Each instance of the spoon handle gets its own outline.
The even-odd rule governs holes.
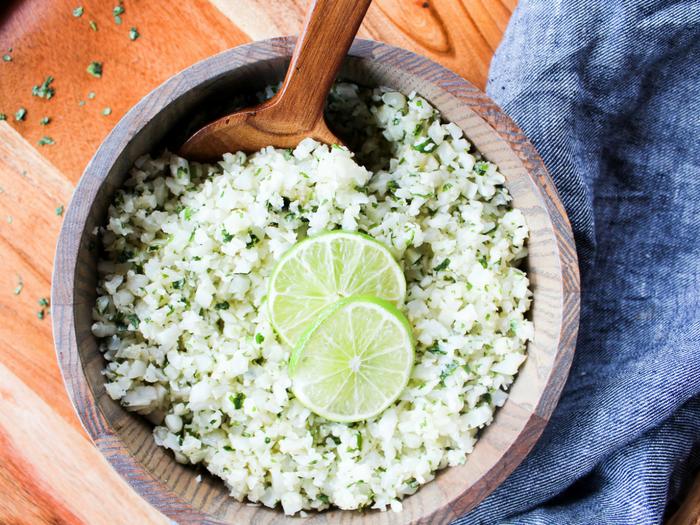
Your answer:
[[[277,107],[283,112],[285,120],[299,124],[305,129],[311,129],[322,119],[325,100],[342,62],[348,51],[372,0],[311,0],[302,31],[298,39],[282,86],[277,96]]]

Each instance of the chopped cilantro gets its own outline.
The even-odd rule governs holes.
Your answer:
[[[441,349],[439,344],[438,342],[434,342],[431,346],[426,349],[426,351],[434,354],[441,355],[446,355],[446,352]]]
[[[483,256],[477,260],[484,269],[487,268],[488,262],[487,263],[487,258],[486,256]]]
[[[129,321],[129,322],[133,327],[137,329],[139,327],[140,321],[137,315],[135,314],[129,314],[125,316]]]
[[[414,129],[413,135],[415,136],[419,135],[423,128],[423,125],[421,124],[417,124]]]
[[[37,312],[37,317],[39,320],[43,320],[45,317],[45,311],[46,310],[42,309]]]
[[[121,5],[116,5],[113,10],[113,14],[114,16],[118,16],[124,13],[125,11],[124,7]]]
[[[121,25],[122,24],[122,20],[121,16],[114,16],[114,21],[117,25]]]
[[[51,122],[51,118],[47,116],[44,116],[40,121],[40,125],[47,125]]]
[[[182,289],[182,288],[184,284],[184,279],[180,279],[182,280],[174,281],[172,284],[173,288],[176,289]]]
[[[258,333],[255,336],[255,341],[257,344],[261,344],[264,340],[264,336],[262,334]]]
[[[184,215],[184,219],[188,221],[191,220],[192,214],[192,210],[190,207],[186,207],[184,210],[183,217]]]
[[[80,17],[82,16],[84,12],[84,8],[81,6],[77,6],[79,7],[74,8],[72,12],[73,16],[76,17]]]
[[[5,113],[0,113],[0,121],[6,121],[7,119],[7,117]]]
[[[474,167],[474,171],[476,171],[478,175],[484,175],[487,171],[489,166],[487,162],[481,161],[475,163]]]
[[[4,54],[3,57],[3,61],[7,62],[11,62],[12,61],[12,57],[8,54]]]
[[[225,229],[222,229],[222,232],[223,242],[227,243],[233,240],[234,236],[226,231]]]
[[[356,448],[357,450],[361,450],[362,449],[363,439],[362,434],[359,432],[357,432],[356,437]]]
[[[109,107],[105,107],[104,109],[103,107],[102,113],[103,115],[108,116],[112,113],[112,109]]]
[[[271,442],[271,438],[269,437],[265,437],[264,443],[265,442],[267,444],[269,444]]]
[[[445,269],[449,266],[450,262],[450,258],[446,258],[432,270],[437,271],[441,271]]]
[[[138,28],[132,27],[129,32],[129,37],[131,41],[135,41],[140,35],[140,34],[137,29]]]
[[[387,190],[392,192],[393,194],[399,187],[398,183],[394,180],[391,180],[387,182]]]
[[[48,136],[44,136],[38,141],[38,145],[42,146],[47,145],[51,145],[55,143],[54,139],[52,137]]]
[[[64,207],[62,204],[55,209],[55,214],[58,216],[62,216],[64,212]]]
[[[48,75],[42,84],[33,86],[32,91],[32,95],[40,98],[44,98],[47,100],[51,99],[55,93],[55,89],[49,86],[54,80],[53,76]]]
[[[14,290],[14,295],[19,295],[22,291],[24,284],[22,279],[18,274],[17,281],[17,285]]]
[[[86,70],[89,74],[97,78],[101,78],[103,70],[103,67],[101,62],[93,61],[88,66]]]
[[[250,248],[256,245],[259,241],[259,239],[255,234],[251,233],[250,236],[250,241],[246,243],[246,247],[249,248]]]
[[[98,30],[98,27],[95,21],[94,20],[90,20],[89,23],[90,28],[95,32],[99,31]]]
[[[328,504],[330,503],[329,497],[325,494],[319,494],[318,497],[319,500],[323,502],[321,503]]]
[[[455,362],[451,362],[444,368],[440,375],[440,384],[444,386],[445,382],[445,379],[451,375],[458,367],[457,363]]]
[[[230,306],[228,302],[224,301],[225,302],[220,302],[215,304],[214,308],[217,310],[228,310]]]
[[[95,92],[91,91],[87,94],[87,98],[90,99],[94,99],[96,95]]]
[[[435,144],[433,140],[429,138],[423,142],[417,145],[413,145],[412,148],[413,149],[422,153],[426,153],[430,152],[434,148]]]
[[[238,393],[234,396],[230,394],[229,399],[236,409],[240,409],[246,396],[242,393]]]
[[[20,107],[15,114],[15,120],[18,121],[22,121],[24,120],[27,113],[27,112],[26,108]]]

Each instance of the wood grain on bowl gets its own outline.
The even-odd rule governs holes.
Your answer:
[[[197,64],[160,86],[130,111],[105,140],[82,177],[65,220],[57,248],[53,283],[54,333],[60,364],[72,399],[86,429],[105,456],[133,487],[157,508],[180,523],[243,523],[253,519],[258,523],[277,523],[284,519],[280,511],[231,501],[223,484],[206,474],[201,484],[195,480],[198,470],[177,464],[166,451],[153,444],[150,423],[122,408],[105,393],[101,372],[104,362],[90,329],[95,294],[97,257],[92,230],[103,221],[114,190],[119,187],[136,157],[164,146],[178,144],[188,126],[226,111],[225,101],[234,93],[257,89],[283,78],[294,43],[293,39],[273,39],[230,50]],[[303,518],[308,523],[447,523],[478,503],[516,467],[535,443],[553,410],[566,378],[574,349],[578,320],[578,269],[572,234],[563,208],[538,154],[514,124],[479,90],[442,66],[407,51],[371,41],[356,41],[341,71],[342,78],[364,85],[388,85],[404,92],[417,91],[439,109],[445,118],[461,126],[474,145],[503,171],[515,206],[523,210],[530,229],[528,268],[534,296],[531,313],[536,332],[527,359],[511,391],[510,398],[481,437],[465,465],[440,471],[436,479],[405,500],[402,513],[328,511]]]

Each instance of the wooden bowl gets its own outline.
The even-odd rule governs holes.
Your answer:
[[[109,202],[136,158],[169,144],[176,144],[202,123],[230,110],[233,97],[282,80],[295,41],[287,37],[244,45],[209,58],[181,72],[150,93],[121,120],[95,154],[78,185],[66,215],[57,248],[52,289],[53,329],[58,358],[69,394],[87,432],[104,455],[137,492],[166,515],[180,523],[281,523],[289,521],[279,510],[242,504],[229,497],[223,482],[205,474],[200,484],[194,479],[203,471],[176,463],[170,454],[153,443],[151,422],[125,410],[106,394],[101,373],[105,364],[91,329],[91,309],[96,298],[97,256],[94,228],[104,223]],[[575,247],[567,216],[543,164],[533,146],[509,118],[492,101],[464,79],[426,58],[377,42],[358,39],[352,47],[340,77],[364,85],[387,85],[406,93],[415,90],[437,107],[446,119],[459,125],[482,154],[500,167],[515,205],[523,211],[530,230],[528,270],[534,297],[531,314],[535,330],[528,357],[493,423],[483,432],[465,465],[440,471],[435,479],[404,500],[403,513],[330,511],[293,519],[315,524],[368,524],[447,523],[468,511],[498,486],[530,451],[550,417],[565,382],[574,351],[579,316],[579,279]]]

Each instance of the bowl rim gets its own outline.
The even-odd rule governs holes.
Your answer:
[[[257,41],[229,49],[202,60],[180,71],[155,88],[128,111],[103,141],[84,171],[67,209],[56,247],[51,291],[53,336],[58,362],[67,392],[85,430],[112,466],[138,494],[167,516],[181,523],[225,523],[201,510],[194,508],[167,487],[130,454],[117,432],[112,428],[92,394],[77,347],[73,296],[80,239],[96,194],[118,156],[148,121],[143,116],[153,117],[175,100],[217,73],[222,73],[269,58],[289,57],[296,37],[288,36]],[[528,160],[528,174],[540,190],[543,204],[556,235],[556,246],[561,267],[563,314],[554,363],[546,384],[521,433],[500,456],[495,466],[441,509],[435,509],[415,519],[420,522],[447,523],[473,508],[494,490],[526,457],[542,433],[561,395],[575,351],[580,305],[579,269],[573,234],[566,212],[555,187],[537,151],[514,122],[485,94],[459,75],[427,58],[404,49],[367,39],[356,39],[347,56],[372,61],[385,59],[388,53],[396,62],[409,62],[412,68],[425,68],[456,91],[466,92],[472,110],[506,141],[517,157]],[[83,196],[83,203],[77,203],[77,196]],[[512,460],[501,466],[507,456]]]

